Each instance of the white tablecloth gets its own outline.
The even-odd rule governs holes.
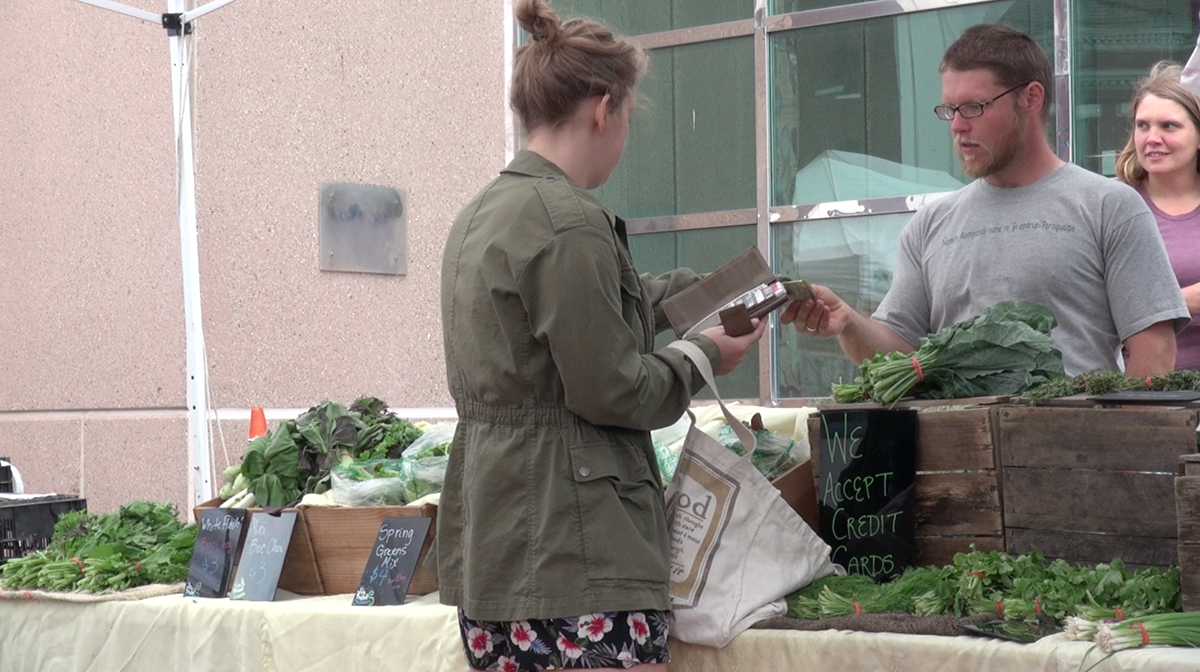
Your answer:
[[[350,595],[304,598],[283,594],[278,602],[247,602],[166,596],[131,602],[73,603],[34,601],[0,601],[0,672],[463,672],[467,669],[456,627],[454,609],[438,604],[436,592],[393,607],[353,607]],[[946,637],[830,631],[749,630],[720,650],[672,641],[671,672],[854,672],[858,671],[951,672],[1012,670],[1016,672],[1076,672],[1089,644],[1064,640],[1061,635],[1024,645],[972,637]],[[1092,671],[1177,672],[1200,669],[1200,650],[1155,648],[1120,653]],[[1092,651],[1088,664],[1099,660],[1099,653]]]

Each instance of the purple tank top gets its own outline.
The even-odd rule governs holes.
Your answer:
[[[1186,287],[1200,282],[1200,207],[1181,215],[1169,215],[1158,208],[1140,187],[1139,192],[1154,214],[1168,253],[1171,265],[1181,287]],[[1177,338],[1177,348],[1176,369],[1187,369],[1200,370],[1200,321],[1194,317],[1192,322]]]

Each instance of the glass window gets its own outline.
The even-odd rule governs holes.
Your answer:
[[[771,0],[769,4],[769,12],[773,15],[855,4],[872,1],[873,0]]]
[[[771,205],[804,204],[952,191],[969,181],[957,164],[947,123],[935,117],[931,109],[941,101],[941,82],[937,69],[946,48],[970,25],[986,22],[1006,23],[1027,32],[1052,55],[1053,3],[1013,0],[804,28],[772,34],[769,39],[772,174]],[[889,289],[901,230],[911,217],[908,212],[804,221],[772,226],[773,267],[782,274],[829,286],[856,309],[871,314]],[[777,332],[774,384],[778,397],[829,396],[832,382],[852,381],[859,369],[842,354],[836,340],[800,336],[789,326]]]
[[[1146,74],[1155,62],[1166,59],[1185,64],[1193,49],[1197,32],[1197,3],[1177,0],[1144,0],[1134,3],[1117,0],[1096,0],[1088,4],[1087,11],[1073,12],[1072,40],[1074,51],[1073,85],[1075,98],[1073,113],[1073,145],[1075,162],[1089,169],[1110,176],[1115,173],[1115,158],[1127,141],[1131,128],[1128,112],[1135,82]]]
[[[947,123],[936,118],[931,109],[942,100],[938,65],[947,46],[972,24],[999,21],[1026,31],[1052,54],[1052,3],[1016,0],[811,27],[770,35],[770,86],[772,173],[771,205],[783,205],[907,195],[953,190],[967,181],[953,153]]]
[[[595,191],[597,196],[625,218],[636,218],[755,208],[755,118],[753,37],[748,36],[652,50],[650,68],[640,90],[641,105],[634,113],[625,154],[606,184]]]
[[[702,273],[714,271],[738,254],[757,243],[755,226],[732,227],[645,234],[630,236],[630,246],[635,265],[640,272],[657,274],[681,267],[687,267]],[[748,398],[755,399],[759,398],[758,349],[757,344],[748,353],[742,365],[733,372],[720,378],[718,382],[722,397],[729,399]],[[668,326],[665,332],[658,333],[655,347],[663,347],[677,338]],[[697,397],[703,399],[715,398],[706,387]]]
[[[754,0],[723,0],[718,3],[698,0],[555,0],[552,5],[561,16],[584,16],[602,21],[616,32],[625,35],[638,35],[753,18],[754,12]]]
[[[870,315],[879,304],[890,286],[899,244],[899,233],[912,216],[907,213],[804,221],[772,227],[777,252],[772,266],[779,274],[794,278],[801,278],[829,287],[851,306]],[[775,364],[775,394],[780,397],[829,397],[832,382],[852,382],[859,369],[842,353],[836,339],[814,337],[798,334],[791,325],[782,325],[777,333]]]

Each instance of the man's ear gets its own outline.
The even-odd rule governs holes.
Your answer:
[[[1028,84],[1025,88],[1025,107],[1028,111],[1040,113],[1046,104],[1046,90],[1040,82],[1035,81]]]
[[[611,102],[611,95],[607,93],[600,97],[593,111],[594,122],[594,126],[598,133],[603,134],[606,128],[607,122],[608,112]]]

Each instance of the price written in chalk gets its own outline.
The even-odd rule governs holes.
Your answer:
[[[296,511],[284,511],[274,515],[263,512],[255,512],[251,517],[248,530],[230,594],[230,599],[239,600],[270,601],[274,598],[297,518]]]
[[[208,509],[203,511],[197,525],[197,533],[185,588],[185,595],[196,597],[223,597],[227,593],[230,579],[244,531],[245,510]]]
[[[362,606],[402,604],[406,595],[431,523],[431,518],[414,518],[396,517],[383,520],[374,546],[363,573],[359,588],[351,604]]]

